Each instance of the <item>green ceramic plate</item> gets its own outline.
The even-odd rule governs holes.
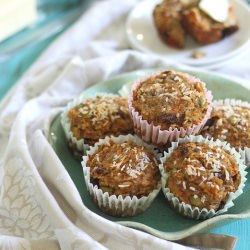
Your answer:
[[[109,220],[117,222],[124,225],[142,230],[164,239],[173,240],[177,240],[198,232],[205,232],[210,230],[218,225],[226,224],[236,219],[250,218],[250,180],[247,181],[243,194],[235,200],[235,206],[230,209],[227,213],[204,221],[197,221],[183,217],[171,209],[161,192],[151,206],[143,213],[137,216],[124,218],[118,217],[112,217],[101,212],[92,201],[86,189],[85,185],[80,161],[75,160],[68,148],[66,140],[60,122],[60,115],[51,124],[50,136],[49,140],[58,156],[61,160],[76,186],[82,198],[83,203],[91,210],[101,216]],[[209,73],[205,71],[191,71],[181,70],[195,75],[207,83],[207,87],[213,92],[214,99],[223,98],[235,98],[247,101],[250,101],[250,91],[245,82],[238,80],[233,80],[225,76]],[[108,92],[117,93],[124,85],[129,86],[128,83],[143,76],[144,75],[157,70],[142,70],[122,75],[103,82],[85,90],[86,96],[90,96],[97,92]]]

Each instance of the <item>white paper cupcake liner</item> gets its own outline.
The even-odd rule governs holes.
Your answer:
[[[183,215],[195,219],[207,219],[212,217],[226,212],[230,207],[234,206],[233,200],[235,200],[239,195],[243,193],[243,189],[245,185],[247,172],[245,170],[246,166],[243,162],[239,153],[226,142],[223,142],[219,140],[214,141],[213,139],[205,138],[200,135],[198,136],[193,136],[191,135],[184,138],[180,138],[177,142],[172,142],[172,146],[168,150],[168,152],[165,151],[163,157],[161,157],[161,163],[159,167],[162,177],[162,189],[164,194],[166,198],[169,202],[172,207],[178,212]],[[182,202],[176,197],[171,193],[169,188],[166,188],[167,178],[168,180],[168,175],[165,171],[163,166],[166,161],[172,153],[178,146],[180,143],[184,143],[186,142],[196,142],[207,143],[211,145],[215,145],[220,147],[228,151],[235,156],[237,164],[238,164],[241,177],[241,181],[236,192],[232,192],[230,193],[227,201],[222,209],[215,211],[214,209],[208,210],[204,208],[200,210],[198,207],[192,208],[191,205]]]
[[[121,135],[117,137],[110,136],[105,137],[104,139],[100,139],[96,144],[87,151],[87,155],[83,157],[82,164],[85,181],[88,190],[91,196],[100,209],[106,213],[110,214],[114,216],[133,216],[142,212],[146,210],[151,204],[156,197],[159,192],[161,188],[161,182],[160,180],[157,189],[153,190],[148,196],[144,196],[140,198],[138,198],[135,196],[132,197],[128,196],[124,198],[120,195],[119,196],[111,195],[107,192],[103,192],[97,185],[93,185],[90,181],[90,168],[86,166],[86,164],[89,158],[89,155],[93,155],[97,151],[99,146],[104,144],[105,145],[109,145],[110,139],[117,143],[128,141],[132,141],[138,145],[144,146],[154,153],[158,160],[161,156],[152,146],[148,145],[136,136],[130,135]]]
[[[250,103],[248,103],[248,102],[235,99],[224,99],[222,100],[214,100],[213,102],[213,106],[219,105],[223,105],[238,106],[249,108],[250,111]],[[249,169],[250,165],[250,148],[248,147],[244,147],[244,149],[239,148],[238,150],[241,155],[242,158],[244,162],[247,166]]]
[[[149,78],[159,74],[160,72],[149,75],[134,83],[131,93],[128,99],[129,107],[134,125],[136,133],[145,141],[161,147],[165,145],[169,142],[176,141],[181,138],[187,135],[195,135],[199,133],[203,127],[210,116],[212,109],[212,93],[206,89],[205,85],[202,81],[195,77],[187,74],[183,73],[182,74],[188,77],[190,81],[200,81],[203,85],[204,92],[209,105],[206,113],[204,117],[200,123],[189,128],[185,129],[182,127],[178,129],[176,128],[171,128],[167,130],[162,130],[159,126],[155,126],[152,122],[150,123],[142,118],[138,111],[136,111],[132,105],[133,95],[133,91],[139,86],[141,82]]]
[[[88,144],[84,143],[84,138],[80,139],[78,139],[74,136],[72,131],[71,130],[71,126],[70,121],[67,115],[70,109],[71,109],[81,103],[90,98],[94,98],[98,96],[103,96],[118,97],[118,95],[107,93],[97,93],[92,96],[87,96],[84,94],[82,94],[73,99],[72,101],[68,103],[64,110],[61,114],[61,124],[65,133],[67,140],[69,144],[70,148],[72,148],[74,154],[78,157],[84,155],[89,148],[90,147]]]

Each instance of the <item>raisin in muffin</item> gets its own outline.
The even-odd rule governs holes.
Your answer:
[[[167,142],[176,140],[180,137],[183,137],[187,134],[197,134],[205,123],[210,115],[211,111],[211,101],[212,97],[211,92],[206,89],[205,84],[199,79],[187,74],[170,70],[167,70],[162,72],[150,75],[140,81],[135,83],[132,88],[131,94],[129,98],[129,107],[133,120],[136,133],[144,140],[160,147],[164,146]]]
[[[85,180],[92,197],[102,211],[115,216],[129,216],[137,214],[145,210],[151,203],[157,194],[160,188],[160,173],[158,167],[159,161],[157,153],[149,146],[144,143],[138,138],[131,135],[126,136],[112,137],[107,137],[103,140],[101,140],[93,147],[88,151],[87,156],[83,157],[82,165],[84,170]]]
[[[169,151],[171,154],[166,154],[162,159],[161,171],[166,178],[163,185],[164,192],[171,205],[184,215],[198,219],[204,219],[223,212],[227,210],[228,206],[232,204],[232,197],[236,198],[242,191],[243,185],[246,179],[245,166],[240,159],[240,155],[233,149],[219,141],[215,142],[207,140],[201,136],[183,139]]]
[[[81,96],[70,103],[63,113],[62,116],[62,124],[68,140],[69,145],[75,154],[79,153],[81,155],[85,152],[81,145],[85,145],[85,150],[96,142],[101,138],[103,138],[108,135],[113,135],[117,136],[123,134],[133,133],[133,125],[128,108],[127,99],[116,96],[101,94],[103,95],[98,95],[92,98],[85,98]]]

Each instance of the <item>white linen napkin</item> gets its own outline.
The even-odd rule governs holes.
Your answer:
[[[173,62],[161,58],[157,56],[147,55],[130,49],[126,37],[124,25],[128,13],[137,1],[133,0],[122,1],[109,0],[98,2],[80,18],[78,22],[54,42],[9,93],[0,104],[0,192],[0,249],[145,249],[188,249],[190,248],[158,238],[146,233],[116,224],[101,217],[92,212],[85,207],[75,186],[47,139],[51,120],[61,111],[68,101],[88,87],[115,75],[140,69],[174,66]],[[230,72],[246,78],[250,77],[250,65],[241,60],[240,65],[231,65],[218,71],[226,73]]]

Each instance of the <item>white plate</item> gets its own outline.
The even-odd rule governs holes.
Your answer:
[[[240,28],[236,33],[216,43],[210,45],[202,46],[196,43],[191,37],[187,37],[186,45],[184,49],[175,49],[170,47],[163,43],[159,37],[154,25],[152,14],[155,5],[163,0],[146,0],[138,3],[128,16],[126,24],[126,31],[128,39],[132,47],[141,51],[152,54],[160,55],[178,62],[194,66],[206,66],[218,63],[221,65],[228,60],[241,53],[250,46],[250,9],[247,4],[240,0],[233,0],[229,1],[235,6],[235,14],[238,20]],[[195,51],[201,51],[206,53],[206,57],[198,59],[191,58],[191,54]]]

